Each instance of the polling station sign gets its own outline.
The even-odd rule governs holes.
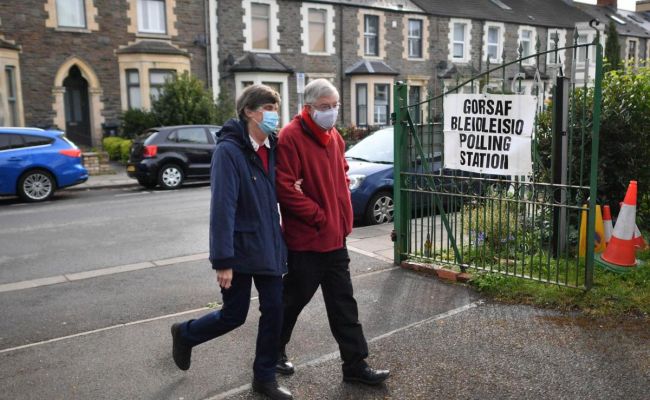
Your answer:
[[[531,144],[537,100],[536,96],[524,95],[453,94],[444,97],[444,167],[472,172],[503,175],[528,175],[532,173]]]

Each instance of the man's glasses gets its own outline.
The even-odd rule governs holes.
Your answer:
[[[340,102],[335,102],[337,103],[329,104],[320,104],[316,105],[314,104],[307,104],[309,105],[316,110],[321,112],[328,111],[332,109],[337,109],[339,108],[341,104]]]

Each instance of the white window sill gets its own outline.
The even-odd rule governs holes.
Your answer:
[[[324,52],[307,52],[307,54],[305,55],[312,56],[330,56],[334,55],[334,53]]]
[[[55,31],[62,32],[81,33],[91,33],[91,32],[88,28],[82,27],[84,28],[78,27],[80,28],[74,27],[60,27],[60,26],[55,28]]]
[[[425,58],[422,57],[418,58],[414,57],[408,57],[408,60],[411,61],[426,61]]]
[[[139,32],[135,34],[137,38],[141,38],[160,39],[171,39],[171,36],[165,33],[157,33],[143,32]]]

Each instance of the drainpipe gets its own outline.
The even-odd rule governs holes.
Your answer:
[[[220,93],[220,83],[218,52],[218,41],[217,37],[218,29],[217,4],[217,0],[206,0],[208,4],[206,22],[208,26],[207,32],[209,33],[209,44],[206,49],[206,56],[208,60],[208,76],[209,84],[212,89],[214,102],[216,102]]]

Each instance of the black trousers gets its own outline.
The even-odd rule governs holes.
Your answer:
[[[350,259],[346,247],[332,252],[297,252],[289,251],[288,266],[288,272],[284,277],[283,297],[284,311],[284,316],[280,341],[283,349],[289,341],[298,317],[303,308],[307,305],[320,285],[322,290],[330,328],[333,335],[338,344],[343,364],[343,371],[353,371],[366,365],[364,360],[368,357],[368,347],[363,333],[362,326],[358,319],[358,307],[353,295],[353,290],[349,268]]]
[[[277,362],[277,349],[281,326],[283,305],[281,300],[282,292],[282,280],[281,276],[255,275],[234,272],[230,289],[221,289],[223,304],[221,309],[209,313],[198,319],[188,321],[181,325],[181,336],[190,346],[195,346],[225,334],[244,324],[249,309],[252,283],[253,281],[259,293],[259,309],[261,313],[259,321],[255,357],[253,368],[255,379],[263,382],[275,380],[275,366]]]

